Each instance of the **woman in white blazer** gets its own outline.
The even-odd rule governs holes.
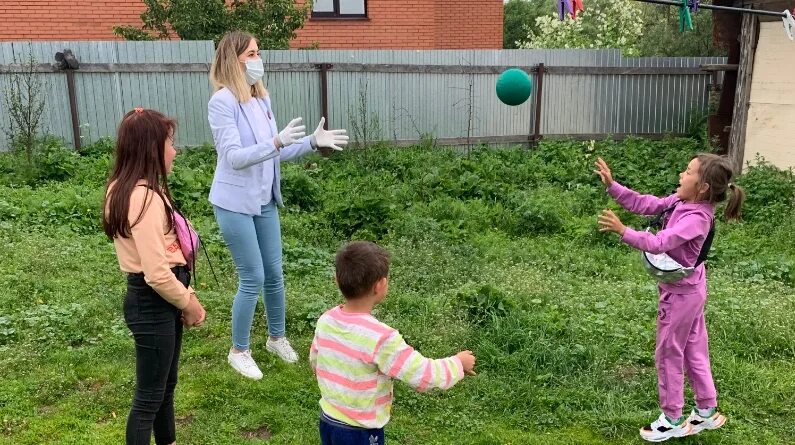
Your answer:
[[[228,355],[228,362],[239,373],[254,380],[262,378],[262,373],[251,356],[250,333],[258,297],[262,290],[267,317],[269,334],[265,348],[290,364],[299,359],[285,336],[285,297],[282,266],[282,249],[278,208],[282,203],[280,184],[280,162],[301,157],[320,147],[341,150],[348,140],[345,130],[324,131],[324,117],[312,135],[306,136],[300,117],[290,121],[282,130],[278,131],[270,100],[262,81],[264,69],[255,37],[247,33],[231,32],[224,36],[218,46],[209,76],[216,90],[208,105],[208,117],[217,153],[217,163],[209,198],[222,234],[234,260],[239,277],[239,285],[232,307],[232,346]]]

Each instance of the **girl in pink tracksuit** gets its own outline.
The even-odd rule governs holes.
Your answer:
[[[657,322],[655,359],[658,377],[659,402],[663,413],[658,419],[640,429],[640,435],[645,440],[657,442],[698,433],[706,429],[718,429],[727,420],[717,409],[717,395],[713,381],[708,350],[708,338],[703,310],[707,297],[706,275],[704,264],[695,265],[713,222],[715,205],[730,196],[725,213],[726,219],[738,219],[745,194],[741,188],[731,183],[733,168],[727,158],[712,154],[700,154],[692,159],[680,177],[679,186],[674,194],[664,198],[640,194],[613,181],[609,167],[600,157],[595,171],[607,187],[607,191],[622,207],[636,214],[655,215],[672,208],[662,229],[657,234],[626,228],[612,211],[605,209],[599,217],[600,230],[618,233],[622,241],[635,248],[655,254],[665,253],[685,267],[696,266],[692,274],[676,282],[659,284],[659,306]],[[683,416],[684,396],[684,369],[687,373],[688,379],[695,394],[696,407],[687,419]]]

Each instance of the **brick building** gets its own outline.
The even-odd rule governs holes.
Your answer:
[[[312,14],[291,44],[293,48],[309,47],[315,42],[323,49],[353,48],[384,49],[496,49],[502,47],[503,0],[315,0]],[[111,29],[114,25],[141,26],[140,15],[146,7],[141,0],[13,0],[0,3],[0,41],[19,40],[116,40]]]

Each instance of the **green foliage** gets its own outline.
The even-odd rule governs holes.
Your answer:
[[[40,229],[53,228],[57,230],[69,230],[79,233],[95,233],[101,230],[100,222],[101,216],[100,211],[104,190],[99,188],[93,189],[62,183],[52,183],[32,189],[26,187],[8,190],[0,199],[0,219],[17,223],[29,228],[35,227]]]
[[[298,6],[293,0],[255,0],[226,2],[222,0],[144,0],[147,10],[140,16],[144,24],[142,29],[130,26],[117,26],[113,28],[114,33],[128,40],[149,40],[170,38],[172,32],[184,40],[214,40],[217,44],[226,32],[237,30],[248,32],[256,37],[261,49],[287,49],[290,41],[295,38],[295,31],[303,26],[307,16],[311,2],[307,2],[304,6]]]
[[[214,164],[209,164],[192,168],[180,165],[174,165],[172,174],[169,179],[169,187],[177,208],[188,216],[211,213],[211,206],[207,200],[212,182],[213,174]]]
[[[313,211],[319,208],[322,203],[322,191],[317,178],[319,175],[317,163],[309,163],[306,167],[295,165],[282,166],[282,191],[285,204],[303,211]]]
[[[77,168],[80,158],[78,154],[72,149],[64,147],[60,140],[49,138],[42,141],[36,154],[36,166],[39,178],[54,181],[65,181],[73,176]]]
[[[648,57],[654,56],[661,57],[695,57],[726,56],[726,50],[713,44],[713,12],[703,9],[692,15],[693,31],[679,32],[679,26],[678,9],[674,7],[646,4],[642,4],[645,29],[638,45],[640,55]]]
[[[115,142],[112,138],[104,137],[90,144],[82,146],[80,152],[80,156],[96,158],[113,155],[115,148]]]
[[[529,192],[518,192],[511,198],[515,220],[509,229],[513,235],[546,234],[559,233],[564,227],[565,223],[572,215],[570,210],[566,208],[566,201],[561,199],[565,197],[556,189],[542,188]]]
[[[351,148],[366,149],[374,144],[378,144],[382,140],[380,120],[377,113],[370,110],[370,100],[368,100],[368,86],[367,82],[360,82],[359,86],[358,99],[355,103],[355,106],[348,105],[348,114],[351,118],[350,124],[352,141]]]
[[[549,14],[555,7],[554,2],[549,0],[538,1],[528,0],[509,0],[504,4],[503,45],[503,49],[515,49],[519,48],[518,43],[526,40],[529,33],[534,33],[536,30],[536,19],[541,16]]]
[[[27,154],[23,151],[13,150],[9,153],[3,153],[0,158],[0,173],[4,174],[0,177],[0,184],[33,185],[50,181],[64,181],[74,176],[80,168],[80,156],[72,149],[65,146],[61,140],[50,137],[36,139],[28,161]]]
[[[585,11],[578,14],[576,20],[559,21],[554,5],[543,2],[529,2],[521,0],[511,0],[506,6],[504,34],[506,40],[519,41],[518,48],[616,48],[621,50],[624,56],[659,57],[700,57],[725,55],[725,49],[714,46],[712,34],[712,11],[704,10],[692,15],[694,29],[683,33],[679,31],[678,7],[645,4],[629,0],[598,0],[585,3]],[[531,18],[536,21],[531,26],[526,23]],[[517,35],[522,27],[523,34]]]
[[[658,416],[653,336],[657,305],[656,284],[641,270],[637,252],[618,242],[616,235],[596,232],[596,216],[602,208],[615,208],[592,170],[597,155],[608,160],[617,180],[643,193],[670,194],[690,156],[708,148],[695,139],[629,140],[619,141],[543,141],[537,149],[472,150],[469,154],[439,147],[385,148],[340,152],[329,158],[309,157],[301,164],[283,163],[285,208],[281,209],[288,334],[302,360],[289,366],[264,351],[265,319],[257,314],[252,332],[253,355],[268,377],[254,386],[233,374],[223,357],[229,349],[230,305],[238,286],[235,267],[206,200],[216,155],[209,145],[179,152],[170,180],[173,192],[202,235],[220,282],[215,285],[202,254],[194,287],[209,314],[204,328],[185,330],[177,399],[179,443],[238,444],[266,431],[272,444],[316,443],[318,389],[306,357],[317,317],[342,300],[333,282],[333,252],[350,237],[374,239],[391,251],[390,293],[373,315],[399,330],[411,345],[428,357],[447,357],[467,348],[477,354],[477,373],[443,393],[419,394],[396,382],[395,414],[387,428],[390,444],[511,443],[638,444],[637,427]],[[39,444],[43,436],[53,443],[98,444],[123,442],[126,415],[134,387],[134,348],[121,313],[125,284],[112,247],[99,228],[99,213],[112,143],[108,141],[77,156],[68,176],[55,167],[26,184],[13,181],[23,167],[11,153],[0,154],[0,340],[2,444]],[[738,181],[749,192],[745,221],[735,224],[717,220],[717,234],[708,260],[710,353],[722,408],[733,420],[719,433],[701,433],[696,440],[704,444],[790,443],[792,430],[795,362],[795,248],[792,174],[761,161],[750,166]],[[622,220],[638,228],[644,222],[622,213]]]
[[[629,0],[596,0],[587,3],[586,10],[578,14],[577,20],[570,20],[560,21],[555,13],[539,17],[536,21],[537,30],[528,36],[526,41],[519,47],[526,48],[618,48],[627,56],[640,56],[638,44],[644,32],[644,21],[639,3]]]
[[[361,189],[356,192],[339,196],[339,200],[329,203],[326,209],[329,222],[333,228],[340,232],[344,238],[355,238],[373,240],[380,239],[387,231],[387,224],[395,208],[388,198],[377,191],[369,191]]]
[[[140,29],[133,26],[127,25],[121,26],[113,26],[112,30],[114,34],[126,40],[131,41],[154,41],[158,39],[149,32],[144,29]]]
[[[751,221],[766,222],[773,224],[780,224],[782,216],[790,214],[795,206],[795,177],[792,170],[781,171],[758,156],[752,166],[736,182],[745,189],[747,196],[743,211],[743,217]]]
[[[458,305],[467,315],[467,319],[473,323],[479,325],[496,322],[497,319],[509,316],[516,306],[514,302],[502,292],[498,289],[491,285],[474,286],[470,284],[458,291],[456,298]]]

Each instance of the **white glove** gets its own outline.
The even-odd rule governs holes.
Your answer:
[[[310,140],[312,147],[330,148],[338,151],[342,151],[341,146],[347,145],[349,138],[345,129],[330,130],[326,130],[323,128],[325,121],[325,117],[322,117],[318,126],[312,135]]]
[[[290,121],[286,126],[276,137],[276,138],[282,147],[296,143],[300,139],[305,136],[305,126],[300,124],[303,122],[301,116]]]

